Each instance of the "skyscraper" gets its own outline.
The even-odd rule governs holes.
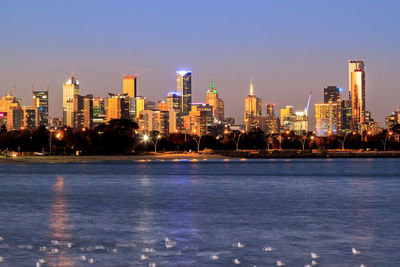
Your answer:
[[[336,134],[337,132],[337,124],[339,121],[337,116],[341,113],[339,112],[340,104],[336,102],[329,101],[329,103],[319,104],[315,104],[315,113],[316,135],[319,136],[326,136],[332,134]]]
[[[173,110],[176,112],[181,112],[182,108],[181,105],[181,101],[182,97],[181,93],[177,92],[169,92],[167,96],[166,105],[167,103],[167,109],[169,110]]]
[[[324,103],[328,103],[329,101],[334,102],[340,102],[341,100],[341,94],[342,88],[338,88],[337,86],[326,86],[328,87],[324,88]]]
[[[262,102],[261,98],[256,97],[254,93],[254,88],[253,83],[251,78],[249,95],[245,98],[245,103],[244,120],[246,127],[252,125],[252,122],[254,118],[258,116],[262,116]]]
[[[6,124],[7,130],[18,130],[23,126],[22,121],[23,123],[23,111],[21,105],[21,100],[10,94],[1,97],[0,102],[0,111],[2,115],[1,117],[2,121]]]
[[[361,124],[365,122],[365,80],[364,61],[354,60],[356,61],[349,61],[349,88],[351,104],[352,112],[352,120],[351,127],[353,131],[359,132],[361,129]]]
[[[333,104],[337,104],[337,106],[335,106],[334,112],[336,112],[333,119],[337,121],[333,122],[335,126],[335,133],[341,134],[342,130],[342,110],[341,112],[342,102],[341,104],[342,99],[341,96],[342,88],[338,88],[337,86],[327,86],[324,90],[324,103],[327,104],[331,103]]]
[[[79,94],[79,83],[78,79],[74,76],[72,75],[69,80],[64,83],[63,86],[63,125],[73,127],[74,125],[74,97]]]
[[[286,106],[286,108],[282,108],[280,111],[281,115],[281,120],[280,124],[283,131],[288,130],[292,130],[293,124],[294,121],[296,117],[293,106]]]
[[[49,108],[48,101],[48,91],[33,91],[32,94],[32,106],[37,108],[38,110],[38,116],[37,120],[40,125],[48,125],[49,123],[49,112],[48,106]]]
[[[206,98],[206,103],[213,107],[213,113],[214,121],[222,122],[224,118],[224,104],[223,100],[218,97],[218,93],[215,87],[214,81],[211,81],[210,87],[207,91]]]
[[[107,122],[113,119],[129,119],[129,97],[125,94],[117,94],[109,93],[109,97],[107,98],[106,111],[106,118]]]
[[[134,120],[136,116],[136,101],[135,99],[137,95],[137,75],[124,75],[123,78],[123,94],[127,94],[129,98],[129,110],[130,120]]]
[[[135,98],[137,95],[137,75],[124,75],[123,78],[123,93],[128,95],[131,98]]]
[[[182,111],[185,115],[189,113],[191,109],[192,98],[191,81],[191,75],[192,75],[191,71],[183,70],[176,72],[177,76],[177,90],[182,96]]]

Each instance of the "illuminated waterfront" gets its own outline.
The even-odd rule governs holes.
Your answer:
[[[303,266],[311,263],[310,252],[316,253],[321,257],[315,260],[322,266],[397,266],[397,254],[400,248],[400,230],[395,227],[400,221],[400,176],[400,159],[282,159],[260,160],[221,159],[191,161],[178,159],[174,161],[161,161],[52,164],[3,164],[0,179],[0,236],[5,239],[0,242],[0,256],[4,258],[4,266],[34,266],[40,258],[48,262],[43,266],[86,266],[91,258],[96,266],[148,266],[151,262],[161,266],[228,266],[239,262],[245,266],[275,266],[277,260],[285,262],[287,266]],[[358,255],[352,254],[352,248],[362,252]]]

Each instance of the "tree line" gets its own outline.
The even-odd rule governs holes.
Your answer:
[[[138,124],[129,120],[119,119],[110,121],[106,124],[103,124],[91,129],[75,129],[68,127],[63,127],[56,130],[48,130],[44,125],[36,128],[7,131],[3,125],[0,129],[0,149],[21,152],[49,152],[57,155],[66,154],[74,154],[76,150],[84,154],[119,154],[138,153],[148,151],[154,151],[157,145],[157,152],[170,151],[194,151],[207,149],[218,150],[240,150],[280,149],[285,150],[290,149],[303,150],[318,149],[322,150],[331,149],[337,149],[396,150],[400,150],[400,143],[396,141],[400,133],[400,125],[396,125],[389,131],[385,130],[374,136],[366,132],[361,134],[335,135],[324,137],[316,137],[312,131],[301,135],[295,135],[293,131],[280,134],[266,134],[259,129],[253,129],[247,132],[230,131],[218,136],[209,135],[197,136],[193,134],[175,133],[162,136],[156,131],[150,133],[145,140],[144,135],[138,134]]]

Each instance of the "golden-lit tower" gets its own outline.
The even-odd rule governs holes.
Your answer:
[[[254,88],[253,83],[251,78],[249,95],[245,98],[245,105],[244,118],[244,122],[246,125],[251,123],[251,122],[255,117],[263,115],[262,114],[262,100],[254,95]]]
[[[352,121],[351,125],[352,131],[359,132],[361,128],[361,124],[365,122],[365,110],[366,106],[365,88],[365,80],[364,61],[355,60],[353,61],[349,61],[349,90],[351,103],[352,113]]]
[[[66,126],[73,127],[74,125],[74,97],[79,94],[79,82],[76,76],[72,75],[69,80],[64,83],[63,86],[63,124]]]
[[[137,75],[124,75],[123,78],[123,94],[127,94],[129,98],[135,98],[137,95]]]

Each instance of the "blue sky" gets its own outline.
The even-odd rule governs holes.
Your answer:
[[[297,110],[304,110],[308,92],[313,90],[312,104],[323,100],[323,88],[328,85],[336,85],[344,88],[344,98],[348,93],[347,60],[352,59],[364,59],[366,63],[366,82],[367,108],[379,122],[383,122],[385,116],[399,107],[400,90],[397,78],[400,68],[400,1],[166,1],[2,1],[0,12],[0,94],[4,94],[16,86],[16,96],[23,99],[24,104],[30,104],[32,81],[36,88],[44,89],[50,80],[50,114],[60,116],[62,112],[62,84],[74,70],[80,80],[82,94],[93,93],[99,96],[106,96],[107,92],[119,92],[122,88],[122,74],[138,73],[138,93],[156,101],[164,98],[169,91],[176,90],[175,71],[181,67],[193,70],[192,86],[194,103],[204,101],[209,82],[213,78],[221,97],[225,100],[226,116],[234,116],[238,122],[242,122],[244,99],[248,93],[250,77],[253,77],[256,95],[262,98],[264,103],[275,103],[277,108],[293,104]]]

